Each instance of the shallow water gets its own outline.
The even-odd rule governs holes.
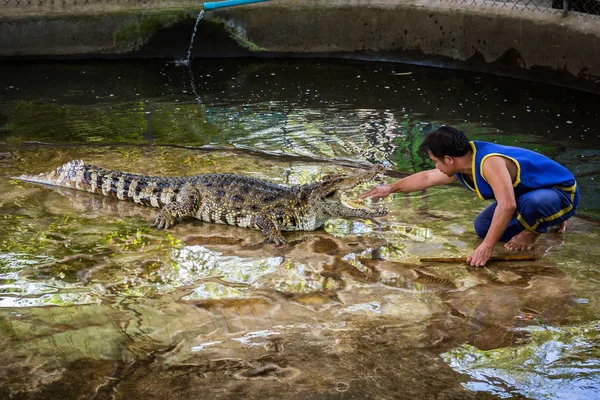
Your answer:
[[[128,62],[8,63],[0,66],[0,321],[0,395],[26,399],[241,398],[586,398],[600,397],[599,352],[600,268],[598,263],[600,152],[598,96],[495,77],[393,64],[318,61],[194,60],[191,70],[161,61]],[[423,135],[444,122],[463,129],[471,138],[530,147],[553,157],[575,172],[582,191],[580,215],[570,220],[566,235],[545,234],[536,247],[537,262],[493,263],[483,269],[457,264],[422,264],[418,257],[466,256],[478,243],[472,228],[473,217],[487,205],[456,185],[383,200],[392,213],[376,220],[331,220],[321,231],[285,233],[288,246],[264,245],[260,231],[186,220],[165,232],[150,228],[155,210],[84,193],[47,188],[11,180],[11,176],[49,171],[74,158],[104,167],[154,175],[171,176],[219,172],[244,174],[283,184],[309,183],[330,172],[348,172],[377,161],[390,166],[386,182],[430,166],[417,149]],[[356,195],[370,186],[364,185],[351,191]]]

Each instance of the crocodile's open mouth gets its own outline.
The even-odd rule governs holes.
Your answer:
[[[354,198],[352,199],[348,198],[346,194],[342,192],[338,192],[338,196],[342,204],[347,207],[353,209],[369,211],[375,211],[375,209],[365,203],[365,201],[359,198]]]
[[[376,177],[382,174],[385,170],[384,166],[378,165],[370,170],[357,173],[350,175],[327,176],[322,183],[324,191],[329,192],[322,197],[326,200],[337,202],[347,208],[361,212],[365,215],[374,213],[378,214],[383,211],[383,207],[374,207],[374,205],[367,203],[358,197],[350,198],[344,193],[360,184],[371,181]]]

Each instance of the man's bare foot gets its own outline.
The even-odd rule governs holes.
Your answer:
[[[504,247],[510,250],[517,251],[526,251],[531,249],[535,244],[541,235],[540,233],[524,230],[505,243]]]
[[[557,227],[556,232],[559,233],[564,233],[566,230],[566,226],[567,222],[565,220],[562,224]]]

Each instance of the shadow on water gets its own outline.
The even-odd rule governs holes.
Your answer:
[[[461,398],[593,398],[600,393],[597,292],[599,288],[597,203],[598,137],[593,130],[598,118],[591,95],[499,78],[389,64],[296,61],[290,62],[201,60],[189,70],[160,62],[130,63],[6,64],[0,67],[0,269],[0,352],[6,361],[0,368],[1,396],[28,399],[69,398],[114,399],[149,398]],[[475,269],[463,265],[418,263],[421,256],[466,256],[478,243],[471,226],[474,215],[486,206],[455,185],[382,200],[392,209],[388,216],[372,220],[334,219],[318,232],[286,232],[287,246],[264,245],[261,232],[186,219],[166,232],[150,228],[156,210],[85,193],[26,184],[9,179],[14,175],[49,171],[74,158],[106,167],[151,175],[174,176],[216,172],[244,174],[286,185],[309,183],[329,173],[361,168],[378,161],[392,167],[386,182],[430,166],[417,149],[424,134],[443,122],[457,125],[474,138],[522,145],[552,155],[581,176],[583,213],[593,219],[572,218],[566,235],[546,234],[536,248],[537,262],[498,263]],[[351,190],[355,196],[368,187],[364,185]]]

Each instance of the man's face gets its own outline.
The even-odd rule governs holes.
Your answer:
[[[454,167],[455,167],[455,161],[453,157],[447,156],[442,157],[444,158],[439,159],[430,152],[428,152],[430,159],[435,163],[435,167],[440,171],[446,175],[450,177],[454,176],[457,172]]]

